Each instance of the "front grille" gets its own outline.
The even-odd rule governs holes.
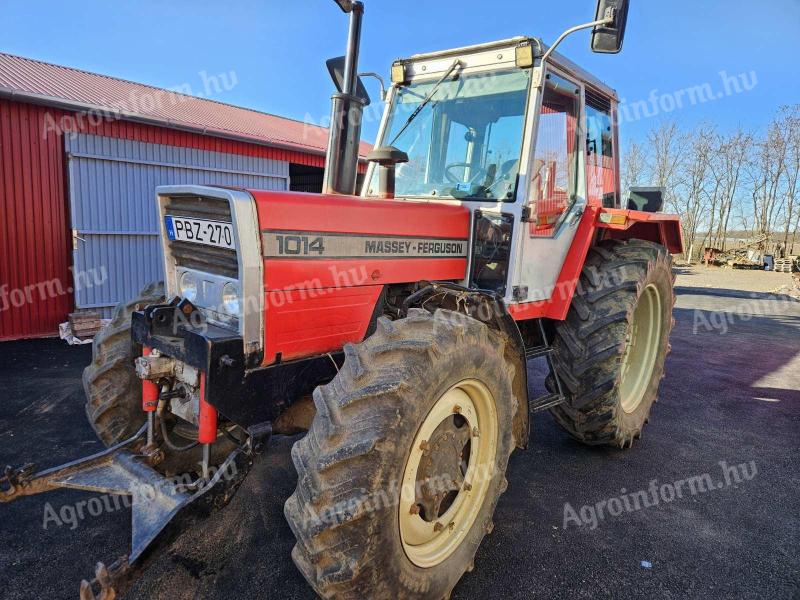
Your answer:
[[[231,209],[227,200],[212,198],[208,198],[192,196],[169,197],[165,207],[165,212],[169,215],[189,217],[220,221],[231,223],[232,219]]]
[[[170,241],[170,249],[174,260],[177,267],[187,268],[234,279],[238,279],[239,275],[237,251],[181,241]],[[232,215],[230,206],[227,200],[194,196],[169,197],[165,206],[165,215],[202,219],[232,223]]]

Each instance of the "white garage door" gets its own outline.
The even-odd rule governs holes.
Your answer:
[[[132,299],[148,282],[163,279],[154,188],[160,185],[173,184],[217,185],[275,190],[289,190],[289,163],[282,161],[89,135],[65,135],[68,164],[68,186],[73,234],[73,274],[77,309],[93,309],[107,317],[118,303]]]

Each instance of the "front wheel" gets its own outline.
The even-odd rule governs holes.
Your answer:
[[[112,446],[125,440],[137,432],[145,420],[145,414],[142,410],[141,383],[136,374],[134,361],[142,352],[142,348],[131,339],[132,313],[142,307],[164,301],[164,286],[162,282],[154,282],[146,286],[135,299],[117,306],[110,323],[97,334],[93,340],[91,364],[84,369],[83,382],[86,398],[85,410],[88,420],[100,440],[107,446]]]
[[[345,346],[345,364],[334,380],[314,392],[317,413],[308,435],[293,446],[292,457],[298,472],[298,487],[285,505],[285,513],[297,539],[292,558],[308,581],[322,598],[429,598],[437,600],[447,597],[464,572],[471,568],[478,545],[492,526],[492,515],[500,495],[506,488],[505,469],[514,446],[512,425],[518,402],[513,393],[514,366],[504,360],[505,337],[473,319],[441,309],[433,314],[413,309],[407,318],[396,321],[380,318],[376,333],[361,344]]]
[[[591,249],[566,320],[555,325],[554,361],[563,385],[567,402],[550,410],[556,421],[575,438],[587,444],[628,447],[640,436],[656,399],[669,347],[669,335],[673,325],[672,310],[674,303],[672,260],[665,247],[651,242],[634,239],[622,242],[606,241]],[[553,388],[552,373],[548,387]]]

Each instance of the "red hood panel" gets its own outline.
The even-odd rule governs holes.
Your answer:
[[[256,198],[260,228],[264,230],[334,232],[377,235],[467,239],[469,232],[469,212],[465,207],[395,200],[368,200],[353,196],[324,195],[295,192],[280,192],[248,190]]]
[[[362,341],[385,285],[426,280],[463,280],[466,276],[470,222],[468,210],[461,206],[386,200],[365,200],[358,197],[282,192],[250,191],[256,201],[264,262],[265,308],[265,347],[264,364],[272,364],[279,355],[286,360],[337,350],[346,343]]]

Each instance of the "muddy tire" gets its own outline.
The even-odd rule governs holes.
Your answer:
[[[95,336],[93,343],[92,363],[83,372],[83,382],[86,398],[85,410],[88,419],[99,439],[108,447],[134,435],[146,420],[141,403],[141,382],[135,375],[134,359],[142,354],[141,346],[132,342],[131,335],[131,317],[137,306],[144,306],[164,301],[164,287],[162,282],[155,282],[146,286],[135,300],[117,306],[110,323]]]
[[[446,598],[466,570],[471,570],[478,545],[492,527],[492,517],[497,501],[506,487],[505,470],[514,445],[511,425],[519,402],[513,393],[514,366],[503,359],[506,338],[477,321],[440,309],[434,315],[414,308],[405,319],[393,321],[380,317],[375,334],[360,344],[345,346],[345,364],[332,382],[315,390],[314,397],[317,412],[308,435],[293,446],[292,457],[299,476],[296,491],[285,503],[285,514],[297,540],[291,556],[300,570],[320,597],[341,599],[386,598]],[[428,486],[433,463],[440,465],[460,455],[456,470],[440,470],[442,487],[436,495]],[[483,476],[477,478],[478,466],[484,465]]]
[[[554,360],[568,402],[550,409],[556,421],[577,440],[592,445],[609,445],[622,448],[629,447],[641,434],[657,396],[669,347],[669,335],[674,322],[671,312],[674,304],[672,258],[664,247],[648,241],[631,240],[622,242],[606,241],[590,250],[567,319],[555,325]],[[548,379],[548,388],[554,389],[552,374]]]

